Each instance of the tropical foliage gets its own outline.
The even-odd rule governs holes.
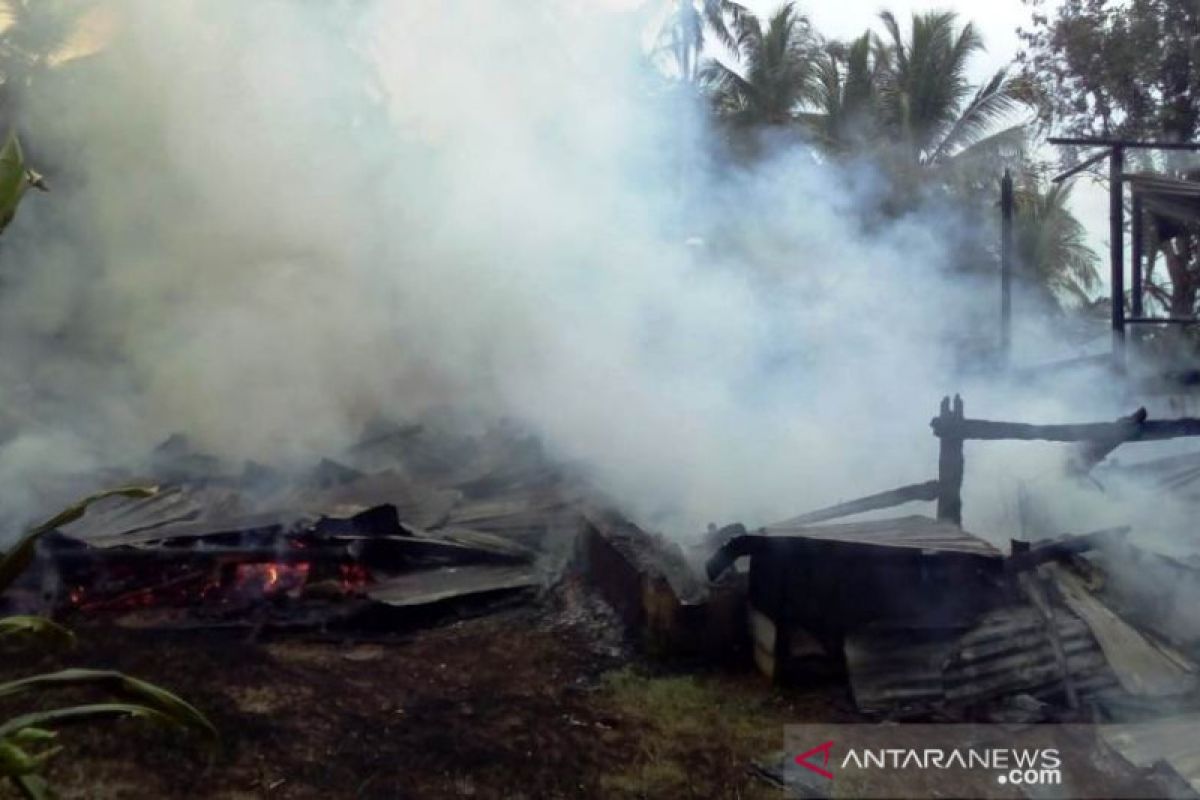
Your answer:
[[[41,774],[48,761],[60,752],[62,748],[53,744],[56,737],[55,729],[61,725],[118,718],[136,718],[197,732],[211,740],[217,737],[216,729],[198,710],[177,696],[152,684],[113,671],[68,669],[0,683],[0,698],[35,696],[66,689],[90,689],[102,691],[116,699],[111,701],[39,710],[0,721],[0,777],[7,778],[24,797],[36,800],[48,797],[48,786]],[[0,558],[0,593],[4,592],[32,561],[37,540],[45,534],[81,517],[91,504],[110,496],[145,497],[154,493],[154,489],[131,487],[101,493],[87,498],[33,528]],[[0,617],[0,643],[16,639],[39,640],[60,646],[73,646],[75,638],[69,631],[47,619],[27,616]]]
[[[741,125],[773,126],[794,123],[802,106],[813,101],[818,90],[814,40],[808,21],[796,11],[794,3],[784,3],[765,24],[757,16],[747,13],[740,14],[733,27],[736,33],[735,51],[741,55],[738,67],[731,66],[716,58],[707,61],[700,74],[701,82],[710,92],[718,115]]]
[[[732,0],[668,0],[668,17],[660,36],[660,48],[670,55],[673,67],[681,79],[689,83],[696,82],[704,48],[706,31],[712,35],[715,41],[727,48],[736,51],[738,46],[736,31],[742,19],[748,12],[743,6]]]
[[[1024,0],[1034,8],[1033,25],[1021,33],[1026,47],[1019,56],[1024,83],[1044,129],[1061,135],[1171,141],[1196,141],[1200,130],[1200,3],[1175,0],[1115,0],[1111,2],[1072,0],[1043,9],[1041,0]],[[1189,317],[1200,311],[1200,232],[1195,225],[1162,224],[1150,243],[1146,287],[1149,297],[1171,317]],[[1195,156],[1182,153],[1142,151],[1130,154],[1133,169],[1149,167],[1180,178],[1195,179]],[[1069,150],[1063,151],[1063,167],[1073,164],[1082,154]]]
[[[1028,174],[1015,193],[1014,260],[1019,275],[1025,277],[1025,284],[1041,294],[1049,307],[1056,308],[1065,301],[1076,307],[1085,307],[1100,284],[1096,253],[1087,245],[1085,227],[1068,211],[1072,185],[1065,183],[1053,184],[1044,190],[1037,176]]]

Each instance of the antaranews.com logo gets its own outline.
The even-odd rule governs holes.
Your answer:
[[[973,800],[1028,798],[1042,787],[1055,796],[1094,800],[1146,800],[1163,796],[1163,785],[1155,774],[1124,762],[1116,773],[1109,770],[1120,758],[1105,741],[1105,726],[1048,724],[1015,727],[983,724],[858,724],[850,725],[798,725],[785,728],[784,783],[791,798],[823,797],[880,800],[901,797],[914,799],[955,797]]]
[[[883,770],[894,772],[909,770],[980,770],[992,772],[997,783],[1029,786],[1062,785],[1062,759],[1058,748],[1015,749],[990,747],[952,749],[903,747],[881,748],[859,748],[849,747],[841,758],[839,769],[853,768],[860,771]],[[829,740],[795,756],[796,764],[828,780],[836,778],[829,762],[835,761],[833,753],[836,742]]]

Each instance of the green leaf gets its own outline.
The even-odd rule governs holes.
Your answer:
[[[65,509],[53,517],[30,530],[16,544],[0,558],[0,593],[4,592],[25,569],[32,560],[37,539],[46,533],[76,520],[83,516],[89,506],[97,501],[114,496],[122,496],[132,498],[143,498],[152,496],[158,491],[157,487],[124,487],[94,494]]]
[[[25,162],[19,140],[15,131],[10,131],[4,145],[0,150],[0,230],[2,230],[12,218],[27,186]]]
[[[180,723],[163,712],[144,705],[128,703],[105,703],[75,706],[30,713],[12,718],[0,725],[0,738],[10,737],[25,729],[33,727],[38,728],[125,717],[144,719],[172,727],[179,727]]]
[[[21,730],[9,738],[14,742],[20,744],[26,744],[43,743],[54,740],[57,736],[56,732],[41,728],[32,727]]]
[[[79,669],[68,669],[0,684],[0,698],[31,692],[86,686],[97,688],[144,705],[177,725],[197,731],[214,740],[219,737],[216,729],[201,712],[178,696],[156,685],[114,671]],[[0,736],[4,732],[0,726]]]
[[[6,740],[0,740],[0,774],[9,777],[28,774],[37,770],[38,766],[33,756],[29,754],[20,746],[12,741]]]
[[[11,616],[0,619],[0,638],[11,636],[26,636],[44,641],[54,646],[66,648],[74,646],[75,642],[74,634],[66,628],[44,617],[30,616]]]
[[[35,774],[16,776],[11,778],[26,800],[50,800],[53,796],[45,779]]]

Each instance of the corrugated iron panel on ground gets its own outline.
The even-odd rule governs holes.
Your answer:
[[[947,706],[966,707],[1008,695],[1024,693],[1039,697],[1062,690],[1061,668],[1040,617],[1033,608],[1021,606],[997,610],[982,617],[979,624],[969,629],[932,631],[897,625],[875,628],[847,637],[845,644],[846,660],[854,696],[860,708],[871,711],[910,710],[917,713]],[[1116,680],[1084,621],[1058,608],[1055,619],[1073,682],[1081,693],[1112,685]]]

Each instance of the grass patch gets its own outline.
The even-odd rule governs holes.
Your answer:
[[[780,792],[747,773],[749,763],[783,747],[783,726],[796,720],[789,700],[758,675],[732,675],[716,674],[656,676],[628,668],[605,676],[601,704],[638,743],[637,755],[624,764],[617,764],[600,780],[607,794],[615,798],[778,798]]]

